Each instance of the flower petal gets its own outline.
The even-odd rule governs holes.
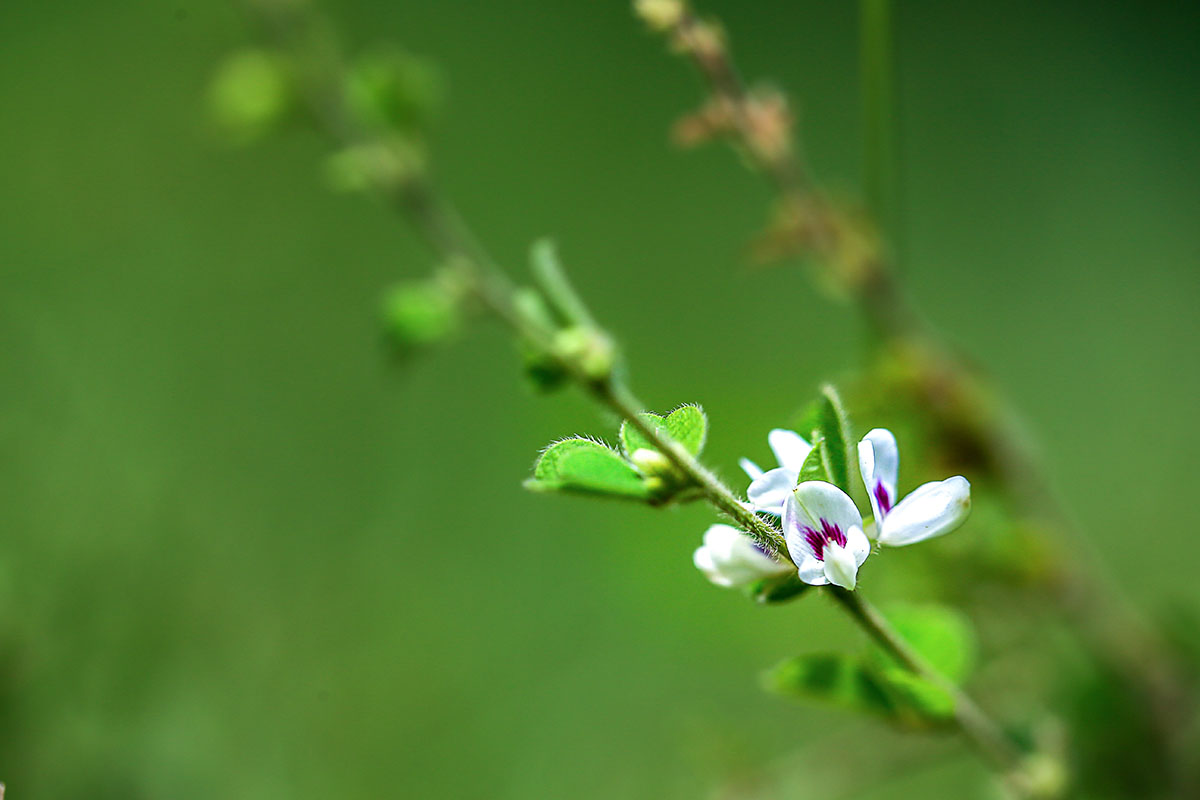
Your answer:
[[[869,496],[876,522],[881,522],[896,504],[897,498],[898,463],[898,447],[892,432],[878,427],[867,433],[858,445],[860,472]]]
[[[855,561],[858,566],[862,565],[870,554],[871,544],[869,539],[861,529],[853,528],[847,534],[847,547],[853,555]]]
[[[794,563],[802,566],[808,559],[820,563],[806,535],[806,529],[813,526],[792,492],[787,496],[782,516],[782,527],[787,548]]]
[[[739,466],[745,471],[749,478],[753,481],[763,475],[763,470],[755,463],[746,458],[739,459]]]
[[[847,532],[852,528],[863,529],[863,520],[857,508],[849,496],[835,485],[822,481],[807,481],[797,486],[793,493],[802,517],[802,523],[817,530],[821,530],[823,521],[837,525],[843,532]]]
[[[798,570],[798,577],[804,582],[811,585],[825,585],[829,583],[828,579],[825,574],[825,564],[809,554],[807,558],[801,561]]]
[[[792,431],[781,429],[772,429],[768,435],[768,442],[780,466],[785,468],[798,475],[811,449],[811,445],[798,434]]]
[[[970,485],[964,477],[957,476],[941,481],[924,484],[904,498],[885,518],[879,529],[879,543],[891,546],[903,546],[948,533],[961,525],[970,512]]]
[[[849,590],[856,588],[858,564],[854,555],[849,549],[832,543],[826,545],[823,564],[825,576],[829,582]]]
[[[779,562],[758,547],[748,535],[728,525],[714,523],[705,533],[703,546],[695,551],[693,561],[696,567],[703,572],[710,581],[722,587],[735,587],[748,585],[763,578],[784,573],[791,569],[790,565]]]
[[[785,501],[796,485],[798,474],[781,467],[767,471],[753,481],[747,489],[747,497],[756,509],[770,513],[780,514]]]

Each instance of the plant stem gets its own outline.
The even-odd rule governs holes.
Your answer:
[[[862,92],[863,138],[863,174],[868,206],[883,233],[894,243],[896,239],[896,169],[894,123],[895,115],[891,0],[860,0],[860,64]]]
[[[830,594],[858,623],[869,636],[914,674],[930,682],[953,698],[956,723],[964,736],[984,758],[1005,775],[1015,775],[1021,769],[1023,757],[1021,751],[963,690],[933,667],[891,626],[886,619],[861,593],[830,586]]]
[[[383,183],[380,191],[397,207],[440,257],[456,267],[476,301],[510,328],[517,338],[554,360],[588,394],[636,428],[703,493],[709,503],[782,559],[791,560],[781,531],[749,509],[710,469],[642,416],[645,407],[620,378],[611,372],[601,379],[589,373],[582,363],[556,348],[553,333],[532,322],[517,308],[512,281],[479,243],[451,205],[438,195],[424,175],[399,183]],[[910,669],[954,696],[959,728],[985,758],[1006,775],[1016,772],[1021,755],[967,695],[929,666],[861,595],[831,587],[835,598],[848,610],[853,621]],[[315,119],[326,134],[343,145],[359,145],[370,137],[352,124],[339,91],[331,91],[340,62],[327,51],[321,65],[325,70],[308,86]],[[805,190],[804,171],[789,157],[776,165],[779,182],[797,192]],[[715,78],[732,91],[740,92],[740,83],[728,62],[719,59],[709,65]],[[306,30],[302,20],[284,20],[285,24],[267,26],[287,45],[296,43],[286,39],[297,30]],[[585,308],[584,319],[591,319]]]

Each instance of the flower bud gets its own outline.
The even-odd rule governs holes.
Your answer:
[[[683,17],[686,10],[686,6],[683,0],[635,0],[634,5],[635,13],[648,25],[654,30],[663,31],[668,30],[679,24]]]
[[[554,348],[559,357],[566,361],[572,362],[591,380],[602,381],[610,376],[615,363],[615,348],[613,342],[601,331],[595,329],[576,326],[559,331],[554,338]]]

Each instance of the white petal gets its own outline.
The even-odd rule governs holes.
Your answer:
[[[858,566],[862,565],[870,554],[871,546],[870,541],[862,530],[858,528],[851,528],[847,535],[847,548],[853,555],[855,561]]]
[[[798,474],[781,467],[766,472],[752,482],[747,490],[747,496],[756,509],[777,514],[781,512],[784,503],[796,485]]]
[[[806,559],[802,560],[798,569],[799,578],[804,582],[811,585],[825,585],[829,582],[825,574],[825,568],[823,562],[810,555]]]
[[[829,582],[852,591],[856,586],[856,578],[858,566],[854,554],[848,549],[831,542],[827,544],[824,550],[824,569],[825,575]]]
[[[706,547],[701,546],[694,553],[693,560],[694,564],[698,569],[707,574],[715,572],[716,568],[711,551]]]
[[[838,487],[823,481],[805,481],[792,492],[801,514],[807,521],[803,523],[819,531],[824,521],[837,525],[844,533],[853,528],[863,529],[863,521],[861,515],[850,497]]]
[[[881,522],[889,511],[881,507],[878,495],[881,489],[886,493],[888,507],[895,507],[897,498],[898,462],[898,448],[893,434],[886,429],[878,428],[868,432],[858,445],[860,472],[869,496],[876,522]]]
[[[755,480],[763,474],[763,470],[755,463],[745,458],[743,458],[738,461],[740,466],[746,473],[751,480],[751,481]]]
[[[745,586],[763,578],[787,572],[791,567],[774,559],[761,550],[748,535],[728,525],[714,524],[704,534],[704,546],[695,551],[693,559],[695,566],[703,572],[710,581],[722,587]]]
[[[780,466],[789,470],[798,475],[811,449],[810,444],[798,434],[792,431],[781,429],[773,429],[768,436],[768,442]]]
[[[812,526],[807,516],[803,511],[793,493],[789,493],[785,503],[782,518],[782,527],[787,548],[794,563],[802,564],[807,560],[819,561],[815,558],[815,554],[804,533],[804,529]]]
[[[964,477],[957,476],[941,481],[924,484],[904,498],[886,517],[880,527],[879,543],[891,546],[903,546],[947,533],[958,527],[970,513],[970,485]]]
[[[704,546],[715,552],[721,553],[723,557],[729,553],[737,539],[743,535],[739,530],[729,525],[717,523],[710,526],[703,535]]]

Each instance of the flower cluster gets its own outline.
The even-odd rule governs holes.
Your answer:
[[[852,590],[857,586],[857,572],[871,552],[871,537],[881,546],[903,546],[948,533],[963,523],[970,511],[970,484],[961,475],[922,485],[901,500],[897,494],[899,455],[895,438],[889,430],[873,429],[860,441],[857,451],[860,473],[871,503],[874,524],[867,525],[851,497],[839,487],[824,481],[798,482],[803,463],[813,448],[797,433],[779,429],[771,431],[767,440],[780,466],[766,472],[745,458],[740,463],[752,481],[747,491],[750,507],[757,512],[781,517],[787,550],[801,580],[812,585],[832,584]],[[695,552],[695,564],[715,584],[726,587],[745,586],[764,578],[780,575],[792,569],[765,552],[747,534],[725,525],[714,525],[706,533],[703,546]]]

